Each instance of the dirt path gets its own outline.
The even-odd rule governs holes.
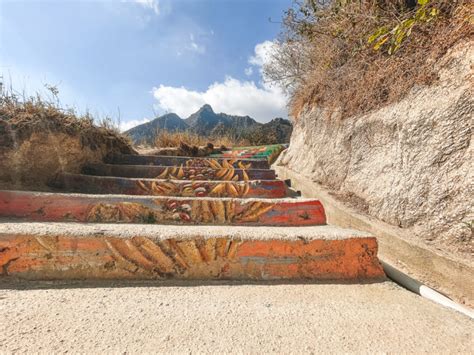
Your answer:
[[[74,283],[36,283],[28,283],[28,289],[18,289],[18,285],[0,283],[0,352],[30,353],[35,352],[141,353],[145,352],[162,353],[193,352],[216,353],[229,352],[233,353],[370,352],[458,352],[469,353],[474,347],[474,321],[460,314],[432,303],[402,289],[390,282],[346,285],[338,284],[219,284],[211,281],[207,285],[179,284],[158,287],[149,283],[108,284]]]

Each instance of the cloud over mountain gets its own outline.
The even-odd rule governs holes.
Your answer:
[[[287,99],[283,92],[277,87],[261,82],[241,80],[228,76],[221,82],[215,82],[208,87],[205,91],[198,91],[190,90],[184,87],[177,87],[161,85],[153,88],[152,92],[157,102],[157,106],[163,110],[169,112],[174,112],[182,117],[186,117],[193,113],[206,103],[210,104],[218,112],[225,112],[232,115],[249,115],[256,118],[259,122],[267,122],[276,117],[287,117],[287,112],[286,105]],[[258,68],[261,75],[261,68],[266,62],[272,49],[273,42],[266,41],[256,45],[255,52],[249,59],[249,64]]]

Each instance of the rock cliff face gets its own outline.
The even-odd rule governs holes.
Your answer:
[[[309,108],[296,118],[289,148],[279,159],[277,164],[283,165],[329,188],[342,198],[357,205],[376,218],[407,230],[409,236],[448,250],[471,253],[473,249],[472,229],[464,222],[471,223],[474,218],[474,179],[472,133],[474,105],[473,92],[473,73],[474,45],[470,42],[457,45],[438,63],[439,81],[431,87],[415,87],[402,101],[362,116],[341,119],[340,114],[319,108]]]

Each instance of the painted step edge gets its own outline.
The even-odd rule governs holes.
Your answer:
[[[128,177],[135,178],[152,178],[167,179],[190,180],[220,180],[231,181],[232,179],[245,180],[272,180],[276,179],[276,175],[273,170],[265,169],[248,169],[250,170],[227,168],[220,169],[208,168],[190,168],[174,166],[131,165],[97,164],[88,164],[83,167],[82,171],[84,174],[106,176]]]
[[[199,164],[203,162],[207,163],[210,161],[216,162],[221,165],[224,160],[228,162],[237,159],[232,159],[208,157],[196,157],[174,156],[148,155],[138,155],[124,154],[122,155],[112,155],[105,158],[105,162],[109,164],[139,165],[175,166],[174,165],[192,166],[195,164]],[[262,159],[238,159],[233,164],[234,168],[239,168],[239,163],[246,164],[244,165],[250,164],[250,169],[269,169],[268,159],[264,158]]]
[[[286,149],[290,144],[277,144],[273,145],[259,146],[239,147],[236,147],[218,154],[211,154],[211,156],[220,157],[227,157],[225,158],[234,157],[240,158],[253,157],[266,157],[268,160],[273,155],[275,159],[284,149]]]
[[[341,280],[347,281],[384,279],[384,274],[377,256],[377,238],[348,230],[337,230],[338,238],[334,237],[334,226],[292,228],[306,231],[304,239],[294,238],[298,234],[292,231],[289,238],[271,238],[271,228],[266,228],[265,237],[258,238],[260,228],[245,227],[252,238],[241,237],[243,227],[227,227],[224,232],[213,232],[209,227],[200,234],[199,227],[146,226],[145,232],[125,235],[118,229],[113,230],[109,225],[100,225],[106,232],[92,233],[78,224],[64,228],[49,224],[41,230],[36,223],[25,223],[15,233],[11,230],[14,223],[0,224],[0,263],[1,277],[8,277],[35,280],[72,279],[154,279],[227,280]],[[280,230],[277,235],[288,228],[272,227]]]
[[[108,176],[99,176],[80,174],[60,173],[50,182],[49,186],[58,189],[64,192],[73,192],[91,194],[113,194],[136,195],[170,196],[185,197],[227,197],[250,198],[280,198],[296,196],[296,193],[289,189],[284,181],[278,180],[257,180],[239,181],[179,180],[127,178]]]
[[[109,195],[68,194],[20,191],[0,191],[0,217],[17,218],[36,221],[51,221],[60,222],[64,221],[96,223],[100,222],[115,223],[188,224],[263,225],[297,226],[326,224],[326,216],[323,206],[318,200],[296,199],[275,199],[201,198],[151,196]]]

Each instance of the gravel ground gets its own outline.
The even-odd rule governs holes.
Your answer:
[[[0,283],[0,353],[63,352],[111,353],[176,352],[234,353],[371,352],[472,352],[473,347],[474,321],[463,315],[437,305],[388,282],[365,284],[253,284],[211,282],[206,284],[179,283],[162,285],[141,282],[127,283],[62,283],[32,282],[24,284]]]

